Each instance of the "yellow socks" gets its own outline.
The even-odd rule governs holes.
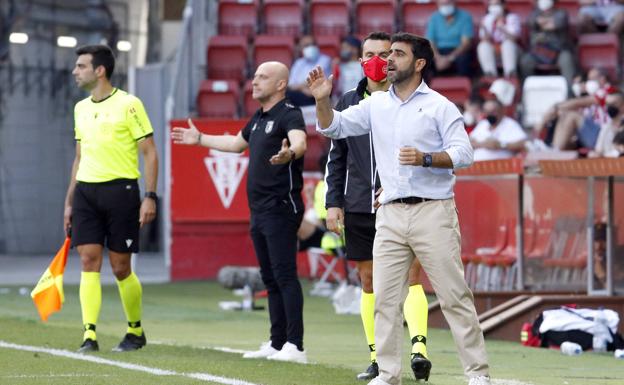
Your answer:
[[[409,292],[404,304],[404,316],[407,323],[412,344],[412,353],[419,353],[426,357],[427,357],[426,343],[428,310],[428,302],[425,294],[422,285],[414,285],[409,287]]]
[[[85,330],[83,337],[84,340],[88,339],[96,340],[95,326],[98,319],[101,307],[102,297],[100,279],[100,272],[81,272],[81,278],[79,292],[82,314],[82,322]]]
[[[376,361],[375,339],[374,336],[374,311],[375,297],[374,293],[365,293],[363,290],[361,296],[360,310],[362,321],[367,343],[369,345],[370,353],[370,358],[372,362]]]
[[[141,325],[142,307],[142,289],[140,281],[133,271],[128,277],[121,281],[117,280],[117,283],[121,300],[128,323],[127,333],[133,334],[137,336],[141,336],[143,332]]]

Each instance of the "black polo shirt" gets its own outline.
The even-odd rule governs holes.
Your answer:
[[[249,144],[249,155],[250,153],[247,187],[248,200],[251,211],[262,211],[282,205],[292,208],[293,212],[298,212],[304,208],[301,194],[303,183],[303,157],[282,165],[272,165],[269,161],[272,156],[277,154],[281,148],[283,139],[288,137],[288,132],[292,130],[305,130],[305,124],[301,110],[284,99],[265,112],[260,107],[242,130],[242,136]]]

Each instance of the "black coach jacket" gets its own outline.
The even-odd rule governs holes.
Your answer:
[[[331,147],[328,158],[325,181],[327,186],[326,201],[326,208],[335,207],[342,207],[346,212],[359,213],[374,213],[375,191],[381,186],[377,172],[373,150],[372,135],[369,134],[331,141]],[[367,84],[367,79],[363,78],[356,88],[345,93],[336,104],[335,109],[341,111],[352,105],[356,105],[363,99]]]

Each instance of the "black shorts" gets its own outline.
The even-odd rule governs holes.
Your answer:
[[[93,183],[77,182],[74,194],[72,213],[72,247],[87,244],[100,244],[115,252],[124,253],[133,253],[138,252],[139,240],[139,215],[141,202],[139,187],[136,180],[120,179],[102,183]]]
[[[350,213],[346,212],[344,217],[346,252],[346,256],[348,260],[359,261],[367,261],[373,259],[373,245],[375,234],[375,214],[363,213]]]

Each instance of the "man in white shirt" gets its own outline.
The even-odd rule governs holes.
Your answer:
[[[479,161],[510,158],[523,151],[527,137],[527,135],[519,124],[513,119],[506,116],[503,105],[496,99],[485,101],[483,108],[484,119],[479,122],[475,128],[470,134],[470,141],[474,149],[474,160]]]
[[[483,336],[475,311],[472,293],[465,282],[460,254],[460,234],[456,209],[453,196],[455,178],[451,169],[470,166],[473,161],[473,151],[463,124],[462,116],[456,106],[424,83],[423,74],[427,67],[433,64],[433,52],[429,40],[407,33],[399,33],[392,36],[391,54],[388,58],[387,77],[392,84],[388,92],[376,92],[359,103],[340,112],[332,110],[330,99],[332,80],[318,67],[309,73],[307,83],[316,101],[317,129],[321,134],[333,138],[343,138],[372,132],[374,149],[383,191],[380,196],[376,222],[377,229],[373,252],[373,289],[376,294],[375,305],[375,337],[380,374],[368,385],[401,385],[401,354],[403,326],[400,304],[406,299],[409,267],[416,255],[425,270],[441,304],[441,308],[452,332],[465,373],[470,379],[469,385],[490,385],[489,369]]]

